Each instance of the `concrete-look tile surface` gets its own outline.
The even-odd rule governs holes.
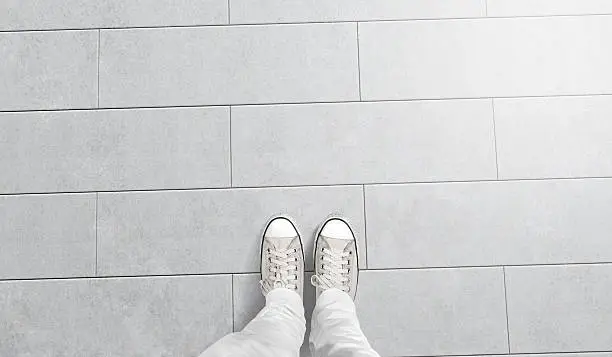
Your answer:
[[[97,65],[98,31],[63,31],[61,32],[0,32],[0,111],[17,110],[79,108],[91,108],[97,105]]]
[[[360,273],[356,304],[358,314],[363,331],[375,350],[383,356],[466,355],[471,354],[503,354],[508,352],[504,295],[503,273],[501,268],[468,268],[464,269],[406,270],[367,271]]]
[[[230,185],[229,156],[229,108],[185,108],[165,109],[0,113],[0,167],[7,168],[0,177],[0,193],[112,190],[125,189],[187,188],[226,187]]]
[[[601,265],[565,266],[506,267],[506,276],[510,338],[511,352],[537,352],[608,351],[612,350],[612,298],[612,264]]]
[[[130,27],[204,25],[213,24],[226,24],[228,20],[228,0],[133,0],[127,1],[115,0],[4,0],[0,4],[0,30],[31,30],[54,29],[87,28]]]
[[[365,196],[366,206],[369,268],[443,267],[448,266],[503,265],[607,262],[612,261],[610,234],[612,230],[612,180],[608,179],[584,180],[528,181],[394,185],[366,186]]]
[[[96,194],[58,194],[56,195],[36,195],[0,196],[0,279],[16,279],[58,277],[80,277],[93,276],[95,271],[96,241],[95,223],[96,217]]]
[[[484,0],[413,0],[409,1],[401,0],[336,0],[332,1],[324,0],[294,1],[278,0],[230,0],[231,23],[267,23],[310,22],[353,21],[409,19],[479,17],[485,14]]]
[[[609,116],[612,111],[612,96],[586,97],[521,98],[513,99],[494,99],[497,145],[500,178],[506,179],[521,178],[540,178],[612,176],[612,121]]]
[[[570,353],[564,352],[562,353],[538,353],[537,356],[540,357],[612,357],[612,352],[592,352],[574,353]],[[534,354],[517,354],[513,353],[512,356],[515,357],[533,357]],[[473,356],[476,357],[486,357],[484,356]]]
[[[206,347],[232,330],[231,311],[231,276],[215,276],[197,277],[126,278],[116,279],[26,281],[0,282],[0,356],[111,356],[198,356]]]
[[[265,305],[265,297],[263,296],[259,282],[262,276],[258,273],[256,274],[237,274],[233,276],[233,296],[234,318],[234,331],[241,331],[259,312]],[[304,280],[304,301],[306,325],[306,332],[304,342],[301,348],[301,357],[311,357],[308,341],[310,330],[310,324],[312,313],[316,300],[315,289],[310,282],[313,273],[305,273]]]
[[[372,22],[359,24],[361,84],[362,99],[369,100],[530,96],[584,94],[604,94],[612,92],[612,52],[608,34],[612,32],[612,16],[594,16],[590,17],[567,17],[451,20],[445,21]]]
[[[495,179],[496,173],[491,100],[392,102],[232,107],[232,145],[233,181],[235,185],[287,185],[454,180]]]
[[[258,272],[259,266],[261,235],[267,222],[273,215],[284,214],[293,218],[304,242],[307,269],[312,270],[312,249],[316,228],[331,214],[343,215],[351,223],[358,240],[360,250],[365,249],[362,195],[362,188],[358,186],[340,186],[336,187],[320,187],[218,190],[116,193],[99,193],[98,212],[98,274],[103,275],[127,275],[162,274]],[[364,258],[360,267],[367,266]]]
[[[357,305],[362,328],[382,357],[483,356],[612,357],[611,327],[612,185],[612,3],[603,0],[0,0],[0,357],[196,357],[213,342],[248,323],[265,303],[258,285],[261,233],[270,218],[281,213],[293,217],[304,242],[306,266],[306,315],[310,318],[315,296],[308,282],[313,270],[313,244],[317,228],[331,214],[347,217],[357,235],[361,273]],[[310,356],[305,342],[300,355]]]
[[[100,106],[105,107],[230,104],[272,103],[306,101],[338,101],[358,99],[357,33],[355,24],[346,23],[342,24],[322,24],[183,28],[122,30],[102,30],[101,35],[100,64]]]
[[[612,2],[605,0],[487,0],[488,16],[534,16],[557,15],[578,15],[601,14],[612,14]]]

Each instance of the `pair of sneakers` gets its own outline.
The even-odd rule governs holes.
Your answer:
[[[345,292],[354,300],[357,288],[358,272],[358,260],[356,239],[352,230],[346,221],[337,217],[333,217],[326,220],[318,231],[316,236],[314,250],[314,273],[310,282],[316,289],[317,298],[324,290],[335,288]],[[301,236],[292,221],[288,217],[278,216],[270,220],[263,234],[261,253],[261,287],[264,295],[276,288],[284,288],[296,291],[303,299],[304,275],[304,254]]]

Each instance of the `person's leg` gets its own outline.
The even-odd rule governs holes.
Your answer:
[[[311,325],[310,346],[313,357],[379,357],[379,354],[372,349],[367,339],[360,328],[353,301],[348,294],[338,289],[327,289],[318,298],[312,317]]]
[[[360,326],[353,301],[357,289],[358,273],[358,260],[355,237],[349,226],[344,220],[333,218],[325,222],[316,238],[315,249],[315,274],[312,279],[312,283],[317,289],[317,301],[312,317],[309,344],[313,357],[379,357],[379,354],[372,349]]]
[[[283,288],[277,288],[266,294],[266,305],[252,321],[241,331],[226,336],[207,349],[200,357],[267,357],[271,356],[288,357],[297,357],[304,338],[305,328],[304,310],[301,297],[294,291]]]
[[[305,333],[305,323],[303,302],[303,287],[304,265],[303,249],[299,234],[291,221],[282,217],[276,217],[268,223],[263,236],[261,252],[261,270],[262,278],[260,282],[262,291],[266,298],[266,305],[259,313],[242,331],[228,335],[218,341],[206,350],[200,357],[267,357],[271,356],[286,357],[298,357]]]

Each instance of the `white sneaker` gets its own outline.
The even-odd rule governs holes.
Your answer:
[[[354,301],[356,292],[358,280],[358,260],[356,239],[350,227],[347,222],[340,218],[330,218],[324,223],[316,237],[314,257],[315,269],[315,274],[311,279],[311,284],[316,287],[317,296],[327,289],[336,288],[346,292]]]
[[[285,288],[296,291],[303,299],[304,261],[303,248],[301,238],[295,226],[288,218],[282,217],[274,217],[268,224],[263,234],[261,253],[261,278],[260,285],[264,296],[273,289],[278,288]]]

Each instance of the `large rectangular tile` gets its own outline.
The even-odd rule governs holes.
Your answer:
[[[495,99],[495,114],[500,178],[534,178],[559,177],[612,176],[612,122],[609,118],[612,114],[612,96],[597,96],[595,97],[572,97],[499,99]]]
[[[612,3],[608,0],[487,0],[488,16],[534,16],[557,15],[574,15],[597,14],[608,14],[612,13]]]
[[[316,228],[331,213],[345,216],[353,225],[360,249],[365,249],[363,215],[362,189],[358,186],[322,187],[183,191],[116,193],[100,194],[98,206],[98,243],[99,273],[103,275],[119,275],[257,272],[259,267],[261,235],[268,219],[277,214],[285,214],[294,217],[304,243],[308,269],[312,269],[312,247]],[[360,265],[365,268],[366,262],[363,258]]]
[[[100,83],[100,103],[102,107],[270,103],[282,102],[358,100],[357,40],[355,24],[308,24],[304,25],[247,26],[130,30],[103,30],[101,34]]]
[[[533,352],[612,351],[612,298],[612,265],[585,265],[583,266],[517,267],[506,268],[506,278],[511,352]]]
[[[229,108],[205,108],[81,111],[51,112],[0,113],[0,169],[3,173],[0,177],[0,192],[92,191],[97,190],[173,188],[195,188],[229,186]]]
[[[373,348],[384,356],[466,355],[479,353],[494,354],[505,354],[508,350],[503,279],[502,268],[463,268],[454,269],[395,271],[365,271],[360,273],[356,304],[361,325]]]
[[[612,357],[612,352],[588,352],[572,353],[565,352],[561,353],[538,353],[537,356],[540,357]],[[533,357],[535,354],[517,354],[513,353],[512,356],[515,357]],[[484,355],[479,357],[485,357]]]
[[[141,278],[0,282],[0,341],[0,356],[197,356],[208,346],[232,330],[231,276],[209,276],[204,277]]]
[[[417,181],[495,179],[496,174],[491,100],[467,100],[459,101],[393,102],[232,107],[232,145],[233,183],[239,185],[280,185]]]
[[[241,331],[259,312],[265,305],[265,298],[261,292],[261,287],[259,283],[261,276],[260,274],[239,274],[233,276],[233,296],[234,318],[234,331]],[[301,348],[301,357],[311,357],[308,342],[310,331],[310,323],[313,309],[316,301],[315,294],[315,288],[310,284],[310,280],[313,273],[305,273],[304,282],[304,301],[306,324],[306,332],[303,344]]]
[[[366,187],[365,197],[366,207],[369,268],[375,268],[504,265],[607,262],[612,261],[612,242],[609,235],[612,230],[612,180],[586,180],[526,181],[464,183],[388,185]]]
[[[59,2],[55,0],[3,0],[0,4],[0,30],[30,30],[53,29],[126,27],[206,25],[213,24],[226,24],[228,20],[228,5],[227,0],[159,0],[154,1],[142,0],[63,0]]]
[[[96,243],[95,220],[96,198],[95,194],[64,194],[60,195],[40,195],[0,196],[0,279],[14,279],[82,276],[93,276],[95,272]]]
[[[462,17],[475,17],[484,16],[485,5],[483,0],[414,0],[410,1],[400,0],[320,0],[298,1],[276,0],[230,0],[231,23],[272,23],[305,22],[352,21],[412,19]]]
[[[73,108],[89,108],[97,106],[97,67],[98,31],[62,31],[60,32],[34,32],[0,33],[0,111],[19,110]]]
[[[364,23],[359,25],[361,91],[363,100],[529,96],[576,94],[599,94],[612,93],[612,45],[607,34],[612,33],[612,16],[594,16],[590,17],[509,18],[486,19]]]

